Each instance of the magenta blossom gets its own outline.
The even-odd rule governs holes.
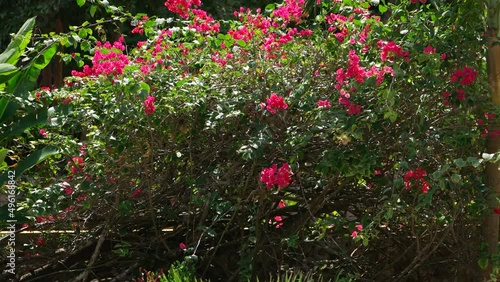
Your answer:
[[[150,114],[152,114],[155,110],[156,108],[153,103],[154,103],[155,98],[152,96],[148,96],[146,100],[143,103],[143,105],[145,109],[145,113],[149,115]]]

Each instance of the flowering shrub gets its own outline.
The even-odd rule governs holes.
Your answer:
[[[312,1],[318,15],[310,19],[305,1],[290,0],[255,11],[242,8],[234,13],[235,20],[218,21],[203,11],[200,1],[168,1],[164,5],[182,18],[167,20],[137,15],[146,40],[132,44],[121,38],[117,42],[93,43],[89,61],[66,78],[67,86],[53,92],[72,107],[72,126],[85,133],[85,151],[73,153],[62,182],[39,181],[32,184],[40,190],[36,197],[53,201],[56,207],[40,213],[35,200],[25,204],[30,215],[52,224],[84,219],[81,227],[94,230],[114,242],[112,255],[124,257],[155,257],[181,260],[197,269],[199,274],[214,280],[260,277],[286,269],[300,269],[322,273],[327,278],[346,272],[352,278],[400,281],[426,276],[466,276],[475,271],[474,255],[480,242],[470,241],[486,209],[482,199],[486,190],[481,177],[485,124],[476,121],[495,109],[489,106],[482,65],[483,49],[477,47],[477,25],[453,29],[453,24],[472,25],[458,7],[446,6],[450,13],[432,10],[430,5],[411,5],[414,1],[404,1],[395,7],[387,25],[368,12],[369,1]],[[69,128],[45,127],[43,132],[56,144],[58,135],[72,135]],[[59,195],[49,194],[42,186],[59,186]],[[472,256],[452,252],[450,244]],[[433,263],[442,266],[442,273],[434,272]],[[175,232],[161,232],[171,226]]]

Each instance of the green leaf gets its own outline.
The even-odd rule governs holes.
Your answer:
[[[13,72],[17,71],[17,69],[14,65],[6,63],[0,63],[0,75],[4,75],[9,74]]]
[[[15,35],[6,49],[7,51],[12,52],[11,55],[4,63],[16,64],[19,57],[24,51],[27,46],[31,40],[32,30],[34,26],[36,17],[32,17],[25,22],[16,35]],[[13,52],[9,50],[16,50]]]
[[[8,98],[2,98],[0,101],[0,123],[2,123],[15,114],[20,105],[14,102],[9,102]]]
[[[48,124],[48,109],[41,109],[36,112],[27,115],[20,118],[15,122],[6,128],[0,135],[0,141],[10,136],[20,135],[25,130],[33,126],[41,124]]]
[[[140,85],[142,90],[146,92],[148,95],[150,92],[150,88],[148,84],[144,82],[143,81]]]
[[[3,162],[6,156],[7,156],[8,150],[8,149],[2,147],[0,150],[0,162]]]
[[[48,65],[55,54],[57,50],[57,44],[53,44],[43,52],[36,57],[33,62],[33,66],[38,69],[41,70],[47,66]]]
[[[79,30],[78,34],[81,38],[85,38],[87,36],[87,32],[85,28],[83,28]]]
[[[0,53],[0,63],[5,63],[8,59],[14,55],[14,53],[19,52],[18,50],[14,49],[7,49],[9,50],[5,50],[1,55]]]
[[[457,159],[455,159],[454,162],[455,165],[460,168],[464,167],[467,163],[461,158]]]
[[[488,264],[488,258],[480,258],[478,261],[478,263],[481,269],[485,270],[487,268]]]
[[[386,6],[381,5],[377,6],[379,7],[380,14],[381,12],[382,14],[386,12],[388,9]]]
[[[460,183],[461,181],[461,176],[457,174],[453,174],[451,177],[451,181],[456,184]]]
[[[94,16],[97,10],[97,6],[94,5],[93,4],[90,8],[89,14],[90,12],[91,17],[95,17]]]
[[[80,6],[81,7],[85,4],[86,0],[76,0],[76,1],[79,7]]]
[[[267,12],[271,12],[276,9],[274,8],[276,7],[275,4],[269,4],[265,7],[265,11]]]
[[[386,213],[385,216],[386,219],[389,220],[393,217],[393,212],[394,212],[392,208],[389,208]]]
[[[390,110],[384,113],[384,119],[388,119],[392,122],[395,122],[397,120],[398,116],[397,112]]]
[[[14,170],[15,174],[14,179],[16,179],[23,173],[37,164],[43,161],[47,158],[54,155],[59,154],[59,150],[55,147],[51,146],[48,146],[32,153],[25,159],[18,163],[17,167]],[[0,185],[4,185],[3,184],[10,179],[7,171],[0,176]]]

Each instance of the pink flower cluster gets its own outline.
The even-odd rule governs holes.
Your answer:
[[[108,42],[104,43],[98,42],[92,61],[92,67],[85,65],[81,73],[73,69],[71,74],[74,76],[81,77],[98,76],[103,74],[106,75],[119,75],[123,73],[125,66],[129,64],[129,60],[127,56],[122,52],[125,50],[124,41],[124,37],[119,37],[121,38],[112,45]]]
[[[478,126],[483,126],[484,127],[480,135],[483,137],[487,137],[489,133],[492,138],[496,138],[496,137],[500,136],[500,130],[489,132],[489,126],[487,125],[484,126],[484,125],[484,123],[483,119],[479,119],[476,121]],[[489,125],[493,121],[496,117],[495,113],[488,113],[488,112],[484,114],[484,115]]]
[[[143,103],[144,109],[145,109],[145,113],[149,115],[153,113],[154,112],[156,108],[153,103],[154,103],[155,97],[149,95]]]
[[[274,219],[275,222],[277,222],[276,227],[277,229],[283,226],[283,218],[280,216],[275,216]],[[281,200],[278,205],[278,208],[282,208],[286,207],[286,203],[282,200]]]
[[[357,224],[359,225],[356,225],[356,228],[353,232],[352,230],[351,237],[354,238],[358,236],[358,232],[361,232],[363,230],[363,226],[361,224]]]
[[[304,0],[285,0],[284,4],[273,11],[272,15],[283,21],[282,22],[283,26],[289,25],[287,23],[293,22],[300,23],[303,15],[303,11],[302,7],[304,6],[305,2]]]
[[[282,109],[284,110],[288,108],[288,104],[285,102],[283,97],[282,96],[278,96],[276,93],[272,93],[270,97],[266,100],[266,103],[261,103],[260,106],[261,108],[265,109],[272,114],[276,113],[278,109]]]
[[[76,157],[76,156],[71,159],[73,160],[67,163],[71,165],[70,168],[71,174],[74,174],[82,172],[85,166],[84,159],[81,157]]]
[[[393,56],[401,57],[408,59],[409,53],[410,52],[404,51],[403,51],[401,46],[392,41],[388,42],[385,42],[380,40],[376,43],[381,50],[381,52],[380,57],[382,61],[394,61],[395,57]]]
[[[193,23],[189,25],[190,28],[194,28],[195,29],[199,32],[208,33],[218,33],[219,31],[220,24],[219,22],[215,22],[214,18],[211,17],[207,15],[206,11],[198,9],[192,9],[192,13],[194,14]]]
[[[325,18],[330,26],[329,25],[328,31],[331,32],[335,32],[333,36],[337,39],[338,43],[342,43],[344,41],[348,34],[348,29],[345,25],[345,21],[346,22],[352,19],[340,14],[335,14],[331,13],[331,14],[325,16]],[[338,23],[339,27],[336,27]]]
[[[284,163],[279,169],[275,163],[271,167],[263,169],[260,174],[260,181],[266,184],[266,187],[269,189],[276,185],[280,188],[283,188],[289,185],[291,181],[291,177],[293,173],[288,163]]]
[[[348,115],[355,115],[360,114],[361,109],[361,105],[359,105],[355,104],[350,101],[350,94],[345,91],[346,90],[341,89],[340,93],[339,104],[343,106],[347,111]]]
[[[143,34],[144,32],[143,28],[144,26],[144,21],[146,21],[150,18],[147,16],[143,16],[137,23],[137,25],[132,29],[131,33],[134,34]]]
[[[261,10],[259,9],[256,10],[256,15],[252,14],[251,9],[247,8],[246,10],[242,7],[240,7],[239,12],[237,11],[234,12],[234,16],[238,18],[240,22],[244,22],[244,30],[249,33],[248,27],[251,30],[257,29],[262,31],[263,35],[267,33],[271,25],[273,24],[271,19],[260,14]],[[236,32],[232,30],[227,33],[231,34]],[[233,36],[234,39],[243,39],[241,38],[236,38]],[[256,32],[252,32],[253,35]]]
[[[424,53],[427,54],[434,54],[436,53],[436,49],[433,47],[429,45],[428,46],[424,48]]]
[[[459,84],[465,86],[469,85],[475,82],[477,77],[478,73],[469,67],[465,66],[464,68],[458,70],[451,75],[450,81],[454,83],[458,81]],[[460,88],[454,90],[456,98],[460,101],[464,101],[466,98],[466,91]],[[446,106],[449,106],[449,98],[451,94],[448,90],[443,93],[444,102],[442,103]]]
[[[426,171],[419,167],[418,169],[412,170],[407,171],[404,177],[404,184],[405,188],[409,190],[419,184],[423,193],[427,193],[429,189],[429,185],[427,181],[423,178],[427,175]]]
[[[327,109],[331,108],[331,102],[327,100],[320,100],[317,102],[317,106],[320,108],[324,108]]]
[[[460,85],[469,85],[475,82],[477,77],[478,73],[472,69],[466,66],[462,69],[457,70],[454,74],[453,73],[450,79],[451,82],[455,82],[459,80]]]
[[[164,4],[167,8],[169,10],[172,12],[177,14],[183,18],[186,19],[189,17],[189,13],[191,6],[201,6],[201,0],[167,0]]]

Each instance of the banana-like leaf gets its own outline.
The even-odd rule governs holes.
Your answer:
[[[0,86],[1,84],[4,89],[5,85],[4,84],[12,78],[13,74],[15,74],[18,70],[19,69],[15,66],[11,64],[4,63],[0,63]]]
[[[2,117],[9,103],[8,99],[6,97],[2,97],[0,100],[0,122],[2,119]]]
[[[0,75],[4,75],[9,74],[16,71],[18,69],[14,65],[6,63],[0,63]]]
[[[19,52],[18,50],[14,49],[7,49],[9,50],[5,50],[1,55],[0,53],[0,63],[5,63],[8,59],[14,55],[14,53]]]
[[[1,141],[10,136],[20,135],[27,129],[33,126],[43,124],[49,124],[48,118],[49,116],[49,109],[43,108],[35,112],[29,114],[20,118],[15,122],[7,127],[4,132],[0,133],[0,141]]]
[[[7,57],[5,61],[0,61],[0,63],[9,63],[15,65],[17,62],[20,56],[28,45],[31,39],[32,32],[35,22],[36,16],[27,20],[20,29],[17,34],[16,33],[8,46],[6,50],[10,52],[10,56]],[[13,52],[9,50],[16,50]]]
[[[17,97],[27,98],[28,92],[34,89],[39,75],[42,69],[48,65],[55,54],[56,54],[58,45],[54,43],[48,47],[30,62],[27,66],[12,77],[8,82],[7,92],[12,93]],[[20,106],[17,102],[8,102],[5,97],[0,100],[0,123],[4,122],[8,119],[15,115]]]
[[[46,48],[43,52],[37,55],[30,63],[8,82],[7,92],[12,93],[17,97],[27,98],[27,93],[35,88],[38,77],[42,69],[46,67],[50,62],[52,58],[56,53],[57,49],[57,44],[55,43],[50,46]]]
[[[32,153],[25,159],[20,161],[17,166],[13,169],[15,173],[14,179],[16,179],[23,173],[27,170],[51,156],[56,155],[60,153],[56,147],[52,146],[48,146]],[[9,180],[8,170],[0,176],[0,187]]]
[[[8,98],[3,97],[5,98],[0,99],[0,123],[4,123],[7,119],[15,115],[15,114],[18,108],[19,110],[20,105],[16,102],[9,102]]]

